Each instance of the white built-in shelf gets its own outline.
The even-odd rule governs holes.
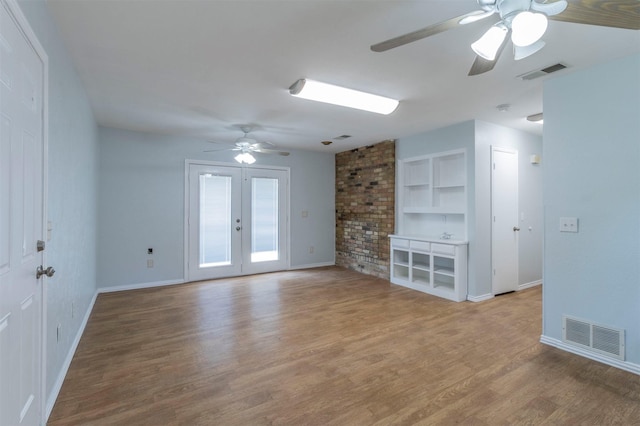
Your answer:
[[[396,232],[401,235],[439,235],[444,232],[454,233],[457,238],[466,238],[467,203],[466,170],[466,153],[464,149],[455,150],[398,160],[398,175],[396,191],[398,207],[397,227]]]
[[[391,268],[390,279],[392,283],[455,301],[462,301],[467,299],[467,241],[434,239],[411,236],[390,235],[391,247]]]

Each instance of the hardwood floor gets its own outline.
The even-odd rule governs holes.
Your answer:
[[[380,425],[439,424],[500,425],[533,424],[640,425],[640,377],[541,344],[541,291],[539,287],[478,303],[454,303],[397,286],[385,281],[335,267],[329,267],[100,295],[49,420],[49,425]]]

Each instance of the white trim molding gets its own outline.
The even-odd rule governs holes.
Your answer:
[[[171,280],[151,282],[131,284],[127,285],[123,285],[110,287],[102,287],[98,289],[98,294],[116,292],[158,287],[174,285],[183,284],[186,282],[182,279],[178,280]]]
[[[331,266],[335,266],[335,261],[333,262],[323,262],[312,264],[308,264],[292,266],[287,270],[299,270],[316,268],[323,267]]]
[[[528,282],[530,283],[519,284],[517,292],[518,291],[519,291],[534,287],[542,284],[542,280],[535,280],[537,281]]]
[[[467,300],[473,302],[480,302],[484,301],[489,300],[495,297],[493,294],[489,293],[487,294],[476,296],[467,295]]]
[[[47,421],[53,409],[58,396],[78,346],[92,312],[99,292],[96,292],[91,300],[78,330],[69,350],[54,384],[52,390],[47,399],[46,404],[46,419]]]
[[[539,342],[559,349],[568,352],[611,366],[639,375],[640,375],[640,365],[597,354],[563,342],[557,339],[542,335]]]

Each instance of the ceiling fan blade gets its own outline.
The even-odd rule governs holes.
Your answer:
[[[508,37],[506,37],[496,53],[496,56],[494,60],[489,60],[485,59],[478,55],[476,57],[468,74],[468,76],[473,76],[485,73],[492,70],[495,66],[503,51],[507,43]]]
[[[201,151],[204,152],[212,152],[231,151],[240,151],[243,149],[238,147],[237,147],[235,148],[224,148],[208,150]]]
[[[497,12],[493,9],[488,11],[480,11],[478,12],[483,12],[470,16],[468,16],[460,20],[459,23],[461,25],[465,25],[476,22],[483,19],[487,18]]]
[[[569,0],[567,9],[564,12],[554,16],[550,16],[549,19],[560,21],[601,26],[627,29],[640,30],[640,1],[636,0]]]
[[[286,151],[282,151],[264,148],[258,148],[251,150],[254,152],[262,153],[267,154],[277,154],[283,156],[288,156],[291,154],[290,153]]]
[[[531,2],[531,9],[535,11],[544,13],[547,17],[556,15],[562,13],[567,8],[568,4],[566,0],[561,0],[550,3],[540,3],[535,0]]]
[[[382,52],[404,45],[414,42],[459,26],[461,21],[471,17],[484,14],[486,12],[479,10],[435,24],[429,26],[376,44],[375,44],[370,47],[373,52]]]

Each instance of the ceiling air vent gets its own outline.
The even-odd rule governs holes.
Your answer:
[[[590,351],[624,360],[625,358],[624,330],[603,326],[587,321],[565,316],[563,316],[563,341],[572,345],[581,347]]]
[[[518,76],[517,78],[524,80],[531,80],[548,75],[554,72],[556,72],[564,69],[568,67],[567,66],[559,63],[552,65],[539,70],[532,71]]]

